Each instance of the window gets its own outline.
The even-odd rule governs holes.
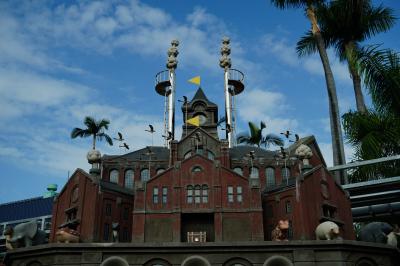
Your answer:
[[[274,186],[275,184],[275,169],[271,167],[267,167],[266,170],[266,186]]]
[[[134,171],[131,169],[130,169],[125,172],[125,187],[128,188],[133,188],[134,182]]]
[[[3,234],[3,233],[5,226],[6,225],[2,224],[0,226],[0,236],[4,235]]]
[[[207,154],[208,159],[213,160],[215,159],[215,157],[214,153],[209,150],[208,149]]]
[[[201,201],[200,192],[201,194],[201,189],[200,185],[196,185],[195,188],[195,203],[200,203]]]
[[[196,147],[196,154],[204,155],[203,154],[203,148],[201,147]]]
[[[42,228],[42,219],[37,219],[37,225],[39,230],[43,229]]]
[[[187,203],[193,203],[193,186],[188,186],[187,189]]]
[[[235,172],[240,175],[243,175],[243,171],[242,168],[238,167],[236,167],[232,170]]]
[[[158,199],[158,194],[159,192],[158,187],[153,187],[153,204],[158,204],[159,200]]]
[[[285,212],[288,214],[292,212],[291,202],[290,201],[286,201],[285,204]]]
[[[184,159],[186,159],[190,157],[191,157],[191,151],[189,151],[184,155]]]
[[[243,187],[239,186],[236,188],[237,196],[237,202],[241,203],[243,199],[242,194],[242,188]]]
[[[47,218],[45,218],[44,223],[44,230],[50,230],[51,228],[51,217]],[[0,234],[1,236],[1,232],[0,230]]]
[[[106,242],[107,241],[109,240],[110,228],[110,224],[106,223],[104,225],[103,238]]]
[[[192,172],[201,172],[202,171],[201,167],[196,166],[196,168],[195,166],[192,170]]]
[[[112,207],[110,203],[106,203],[105,208],[105,212],[106,216],[111,216],[112,211]]]
[[[202,188],[202,202],[204,203],[208,203],[208,187],[207,185],[203,185]]]
[[[144,182],[148,181],[150,178],[149,170],[146,168],[144,169],[142,169],[141,172],[141,181]]]
[[[123,218],[124,220],[128,220],[129,218],[129,208],[124,208],[123,214]]]
[[[157,168],[156,174],[159,174],[165,171],[165,169],[163,168],[159,168],[158,170]]]
[[[228,189],[228,202],[231,203],[234,201],[233,194],[233,188],[232,186],[228,186],[227,191]]]
[[[162,190],[162,203],[165,204],[167,203],[167,199],[168,189],[167,187],[163,187]]]
[[[118,170],[114,169],[115,170],[111,170],[110,173],[109,181],[113,183],[118,183],[118,176],[119,174]]]
[[[250,178],[259,178],[259,169],[256,167],[251,167],[250,170]]]
[[[290,176],[290,168],[288,167],[284,167],[281,169],[281,173],[282,179],[286,179],[285,180],[289,178]]]

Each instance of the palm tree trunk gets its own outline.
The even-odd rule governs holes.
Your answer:
[[[96,139],[96,135],[94,133],[93,138],[92,149],[95,150]]]
[[[309,5],[307,8],[307,15],[310,20],[312,27],[312,31],[315,38],[317,46],[324,70],[327,89],[329,102],[329,107],[330,121],[332,140],[333,161],[334,165],[338,165],[345,164],[345,159],[343,142],[340,119],[339,109],[337,96],[335,83],[332,71],[330,65],[324,41],[319,29],[313,7]],[[335,179],[340,183],[348,183],[347,179],[347,175],[343,172],[335,172]]]
[[[348,63],[349,71],[353,82],[353,86],[355,95],[357,111],[361,113],[366,113],[367,111],[361,86],[361,80],[357,67],[356,62],[355,51],[355,47],[354,43],[351,42],[345,45],[345,51],[346,59]]]

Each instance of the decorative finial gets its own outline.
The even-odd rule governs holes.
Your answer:
[[[168,57],[166,67],[170,70],[174,70],[177,68],[178,60],[175,58],[177,57],[179,53],[178,49],[179,41],[177,40],[172,40],[171,42],[171,46],[168,50],[167,55],[168,53]]]
[[[219,64],[222,69],[223,67],[225,71],[226,71],[231,68],[231,60],[229,57],[231,50],[229,45],[230,43],[230,39],[227,37],[223,37],[222,41],[221,52],[220,64]]]
[[[310,166],[309,160],[313,155],[313,153],[310,147],[306,146],[308,145],[301,144],[295,151],[295,155],[300,159],[303,161],[303,167],[306,166],[304,167]]]

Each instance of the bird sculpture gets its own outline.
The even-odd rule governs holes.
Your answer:
[[[256,159],[255,158],[255,151],[250,151],[249,155],[252,160]]]
[[[121,141],[125,140],[124,139],[122,133],[118,132],[117,135],[118,133],[118,138],[114,138],[114,140]]]
[[[149,129],[144,130],[151,133],[153,133],[155,132],[153,125],[149,124]]]
[[[283,147],[281,145],[280,150],[281,154],[283,158],[286,158],[287,154],[287,153]]]
[[[120,147],[127,148],[125,149],[129,150],[129,145],[128,144],[124,142],[123,144],[118,147]]]
[[[289,138],[290,135],[292,135],[288,129],[287,131],[279,133],[285,136],[287,138]]]
[[[167,140],[171,140],[172,138],[172,134],[169,130],[167,135],[163,135],[161,136]]]
[[[298,134],[295,134],[295,140],[289,140],[289,142],[297,142],[301,139],[300,138]]]

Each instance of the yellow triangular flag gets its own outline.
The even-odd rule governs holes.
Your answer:
[[[192,118],[187,120],[186,123],[197,126],[197,128],[200,124],[200,116],[196,116]]]
[[[200,86],[200,82],[201,80],[200,76],[196,76],[196,77],[191,78],[193,79],[188,80],[188,82],[195,84]]]

